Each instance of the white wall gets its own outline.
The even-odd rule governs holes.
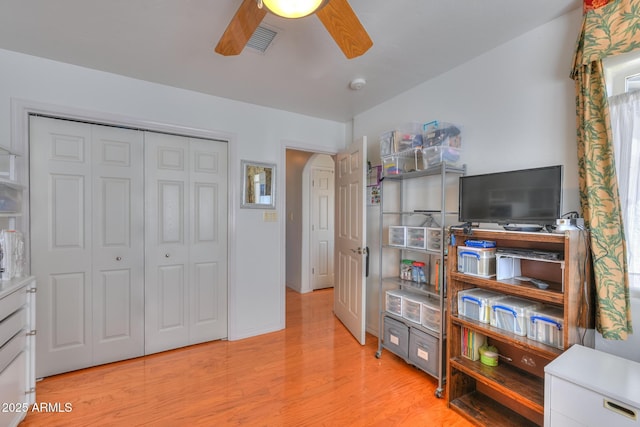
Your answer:
[[[564,211],[578,208],[577,160],[574,91],[573,81],[569,77],[575,45],[581,22],[581,11],[576,10],[530,32],[466,63],[453,70],[422,84],[359,115],[354,118],[354,135],[367,135],[370,141],[369,157],[373,164],[379,164],[378,135],[403,123],[412,121],[424,123],[433,120],[441,120],[461,125],[463,133],[463,148],[462,159],[467,165],[468,174],[482,173],[556,164],[564,164]]]
[[[314,153],[296,150],[286,150],[286,205],[285,209],[286,215],[286,286],[298,292],[302,292],[302,255],[303,249],[302,245],[303,237],[302,223],[303,203],[303,171],[307,162]]]
[[[379,135],[406,122],[427,122],[433,120],[441,120],[462,125],[463,162],[467,164],[467,174],[473,174],[558,164],[564,164],[564,179],[563,212],[579,210],[574,88],[570,73],[575,44],[581,25],[581,10],[576,10],[478,57],[445,74],[426,82],[355,117],[353,122],[354,135],[366,135],[371,142],[368,154],[372,164],[379,164]],[[377,275],[373,275],[367,282],[367,291],[377,293]],[[370,240],[379,232],[370,228],[367,235]],[[378,251],[370,245],[374,259],[379,256]],[[368,327],[378,323],[367,321]]]
[[[133,118],[137,120],[216,132],[230,139],[230,161],[229,170],[232,210],[235,214],[230,223],[229,310],[229,339],[238,339],[284,328],[284,296],[285,276],[283,259],[284,255],[284,141],[302,148],[307,147],[335,152],[344,147],[345,135],[351,131],[351,125],[313,118],[133,79],[3,50],[0,50],[0,145],[9,145],[11,134],[11,99],[17,99]],[[278,222],[264,222],[261,210],[239,209],[239,183],[241,158],[279,164],[277,208]]]

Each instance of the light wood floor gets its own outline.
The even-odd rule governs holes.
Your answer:
[[[433,395],[438,382],[385,350],[380,359],[375,358],[377,339],[368,335],[366,346],[360,346],[332,313],[333,290],[323,290],[303,295],[287,290],[287,307],[286,330],[233,342],[219,341],[46,378],[37,383],[37,403],[57,404],[63,410],[67,402],[71,404],[71,412],[30,412],[21,426],[237,426],[470,426],[467,421],[447,408],[445,399],[438,399]]]

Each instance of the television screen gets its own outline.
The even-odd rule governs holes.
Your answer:
[[[542,226],[555,224],[555,220],[561,216],[562,184],[562,165],[555,166],[460,177],[459,200],[459,221],[467,223],[497,223],[501,225],[534,224]]]

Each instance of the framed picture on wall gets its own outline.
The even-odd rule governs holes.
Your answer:
[[[274,164],[241,160],[242,182],[242,191],[241,208],[268,209],[275,209],[276,187],[276,165]]]

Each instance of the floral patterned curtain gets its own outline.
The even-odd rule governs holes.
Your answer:
[[[584,12],[602,7],[611,2],[615,0],[584,0],[584,6],[583,8]]]
[[[603,71],[602,58],[631,51],[640,47],[640,0],[586,0],[582,31],[579,38],[571,76],[575,81],[576,91],[578,158],[580,201],[583,215],[591,230],[591,247],[596,285],[596,329],[607,339],[625,340],[632,331],[625,241],[611,139],[611,132],[606,90]]]

